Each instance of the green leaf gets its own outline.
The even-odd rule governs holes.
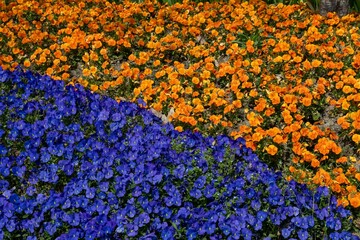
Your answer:
[[[309,8],[313,11],[315,11],[314,7],[311,2],[312,1],[308,0],[306,2]]]
[[[321,115],[318,111],[314,111],[316,112],[312,112],[312,117],[314,121],[318,121],[320,119]]]

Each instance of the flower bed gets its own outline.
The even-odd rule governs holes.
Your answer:
[[[259,0],[241,3],[232,0],[225,4],[220,2],[196,4],[188,1],[171,6],[161,5],[151,1],[137,4],[126,1],[118,5],[99,0],[74,2],[64,1],[18,1],[6,6],[2,5],[0,39],[4,43],[0,51],[0,65],[7,69],[14,69],[18,64],[38,72],[71,82],[77,82],[95,91],[99,91],[117,99],[122,98],[135,101],[139,96],[152,108],[168,117],[179,131],[185,129],[200,130],[203,134],[212,135],[227,133],[234,138],[243,137],[246,141],[246,145],[254,150],[261,159],[274,169],[281,169],[288,178],[313,185],[326,185],[337,195],[339,203],[354,209],[360,207],[360,194],[357,189],[360,181],[359,164],[360,125],[359,108],[359,50],[358,17],[351,15],[340,18],[333,14],[323,17],[306,10],[305,4],[286,6],[282,4],[269,6]]]
[[[281,174],[270,169],[250,149],[245,147],[245,141],[240,138],[235,141],[225,136],[205,137],[198,133],[176,131],[171,124],[165,124],[149,111],[129,102],[118,102],[108,97],[92,93],[81,86],[65,86],[64,81],[53,81],[50,77],[23,71],[19,68],[14,72],[0,70],[0,136],[2,140],[0,147],[0,239],[93,239],[97,238],[106,239],[195,239],[199,237],[209,239],[252,239],[291,238],[308,239],[328,236],[332,239],[357,239],[345,230],[350,227],[350,211],[337,206],[337,200],[326,187],[318,187],[315,192],[309,190],[306,185],[286,180]]]

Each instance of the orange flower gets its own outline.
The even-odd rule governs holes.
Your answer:
[[[95,66],[91,66],[90,69],[90,73],[94,76],[96,73],[97,72],[97,68]]]
[[[274,142],[278,144],[286,143],[287,141],[287,137],[285,137],[285,138],[280,135],[276,135],[273,139]]]
[[[158,25],[155,29],[155,33],[158,34],[162,33],[164,30],[164,28],[159,26]]]
[[[160,60],[155,60],[153,63],[153,64],[155,67],[160,65],[161,64]]]
[[[318,136],[318,132],[316,131],[312,131],[308,133],[307,137],[312,140],[315,140]]]
[[[249,94],[249,96],[253,98],[257,96],[258,94],[257,90],[256,89],[252,89]]]
[[[330,152],[333,141],[332,141],[324,137],[319,139],[317,144],[315,146],[315,151],[319,151],[322,155],[326,155]]]
[[[289,125],[290,124],[292,123],[293,119],[294,118],[290,115],[290,111],[286,109],[281,113],[285,123]]]
[[[347,123],[346,116],[344,116],[339,118],[338,118],[337,122],[342,128],[343,129],[348,129],[350,127],[350,123],[348,121]]]
[[[338,199],[338,206],[341,205],[344,207],[347,207],[349,205],[349,201],[345,198],[341,198],[343,199]]]
[[[312,159],[311,162],[311,166],[314,168],[316,168],[320,166],[320,162],[316,159]]]
[[[251,128],[251,127],[245,125],[241,125],[240,127],[239,125],[239,130],[240,134],[246,133],[250,133],[252,129]]]
[[[321,65],[321,61],[315,59],[315,61],[314,59],[311,63],[312,67],[316,68],[320,66]]]
[[[341,157],[337,159],[336,162],[337,163],[346,163],[347,161],[347,157]]]
[[[273,105],[276,105],[280,103],[280,98],[277,92],[271,91],[272,92],[268,92],[268,96],[272,102]]]
[[[252,141],[255,142],[259,142],[263,137],[263,135],[262,134],[257,132],[258,133],[254,133],[252,136]]]
[[[111,85],[109,81],[105,81],[102,85],[101,87],[103,90],[107,90],[110,86]]]
[[[84,68],[83,71],[82,71],[84,76],[90,76],[90,70],[86,68]]]
[[[284,61],[289,61],[291,58],[292,57],[288,54],[284,54],[282,57]]]
[[[353,185],[350,185],[346,187],[346,190],[350,193],[356,193],[357,191],[357,187]]]
[[[273,114],[275,113],[275,108],[269,108],[265,111],[265,115],[268,117],[269,117]]]
[[[297,63],[300,63],[302,60],[303,59],[299,56],[297,56],[293,58],[293,61]]]
[[[96,49],[100,48],[101,46],[102,48],[102,44],[101,41],[94,41],[92,46]]]
[[[351,183],[349,181],[343,173],[340,174],[340,175],[335,178],[335,180],[340,184],[344,184],[342,183],[347,184]]]
[[[221,115],[211,115],[209,119],[211,120],[209,121],[212,121],[215,125],[219,124],[222,117]]]
[[[349,102],[345,100],[342,102],[342,109],[344,110],[348,110],[350,106]]]
[[[355,134],[352,136],[352,140],[357,144],[359,144],[360,140],[360,135],[359,134]]]
[[[273,137],[281,132],[281,130],[279,128],[275,127],[272,128],[266,131],[267,135],[271,137]]]
[[[68,73],[63,73],[61,76],[62,80],[67,80],[70,76],[70,74]]]
[[[355,176],[355,177],[360,183],[360,173],[356,173]]]
[[[91,84],[91,88],[90,86],[91,91],[95,92],[96,91],[100,88],[96,85]]]
[[[224,114],[226,114],[232,111],[234,107],[232,106],[234,105],[229,105],[225,107],[224,110]]]
[[[317,172],[315,176],[313,178],[313,182],[318,185],[323,185],[328,186],[331,182],[331,178],[329,173],[324,170],[325,169],[320,168]]]
[[[236,77],[236,75],[233,75],[232,80],[230,84],[231,88],[230,86],[231,90],[235,93],[238,92],[238,88],[240,84],[240,82]]]
[[[188,94],[192,94],[193,90],[191,87],[186,87],[185,89],[185,93]]]
[[[242,106],[242,104],[240,100],[236,100],[232,102],[233,106],[237,108],[241,108]]]
[[[341,188],[340,184],[336,183],[333,183],[331,186],[331,190],[334,192],[340,193],[341,192]]]
[[[46,73],[48,75],[52,75],[53,73],[53,69],[51,68],[47,68]]]
[[[271,145],[265,148],[268,154],[269,154],[273,156],[278,152],[278,148],[275,146],[273,145]]]
[[[311,63],[307,60],[303,62],[303,66],[306,71],[310,70],[312,67]]]
[[[277,57],[273,59],[273,62],[278,63],[283,61],[283,58],[281,56],[277,56]]]
[[[296,97],[293,95],[289,94],[285,94],[283,97],[283,98],[285,102],[285,103],[290,104],[296,101]]]
[[[345,85],[342,89],[342,91],[346,94],[352,93],[354,89],[351,87],[347,85]],[[355,92],[356,94],[356,91]]]
[[[183,127],[179,126],[178,126],[174,128],[176,129],[175,130],[179,132],[183,132]]]
[[[115,46],[116,45],[116,41],[113,39],[109,39],[107,42],[108,45],[111,46]]]
[[[93,61],[95,61],[95,62],[99,60],[98,56],[95,52],[91,51],[90,55],[90,59]]]
[[[353,194],[349,194],[348,197],[350,204],[352,207],[356,208],[360,207],[360,193],[356,193],[355,195]]]
[[[210,71],[214,70],[214,64],[212,63],[206,63],[205,68]]]
[[[31,64],[29,60],[27,58],[24,62],[24,66],[26,67],[30,67]]]
[[[262,117],[258,115],[257,115],[253,112],[249,112],[251,113],[247,114],[247,118],[250,124],[250,126],[256,126],[260,125],[263,121]]]
[[[310,97],[304,97],[301,101],[303,105],[307,107],[311,105],[312,103],[312,98]]]
[[[197,84],[199,84],[199,78],[195,77],[192,78],[192,83]]]
[[[267,101],[266,103],[266,100],[264,98],[260,98],[257,103],[257,104],[254,109],[255,110],[258,112],[261,112],[265,109]]]
[[[197,121],[192,117],[190,117],[188,122],[189,122],[191,126],[195,126],[197,123]]]

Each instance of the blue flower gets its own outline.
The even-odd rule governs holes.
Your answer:
[[[196,239],[197,235],[198,235],[196,230],[192,228],[189,228],[186,233],[186,239],[191,240],[192,240]]]
[[[150,221],[150,216],[146,213],[141,213],[139,216],[139,218],[140,222],[144,225],[149,223]]]
[[[15,220],[12,219],[10,220],[6,223],[6,228],[10,233],[14,231],[16,227],[16,223]]]
[[[45,231],[51,236],[53,236],[55,233],[57,229],[55,224],[52,224],[47,222],[47,223],[44,224],[45,228]]]
[[[308,229],[308,225],[307,218],[305,217],[295,217],[291,219],[291,222],[295,224],[294,225],[300,228],[307,229]]]
[[[219,225],[219,227],[223,234],[226,236],[230,235],[231,231],[231,229],[228,225],[224,224],[220,224],[222,225]]]
[[[252,238],[252,234],[251,230],[247,229],[248,228],[243,228],[241,231],[241,233],[245,240],[251,240]]]
[[[205,197],[208,198],[212,198],[216,192],[216,190],[214,186],[212,185],[214,184],[209,184],[211,185],[207,185],[204,190],[203,192]]]
[[[132,237],[133,237],[137,236],[139,228],[138,227],[138,226],[132,224],[128,224],[126,225],[127,231],[127,236]]]
[[[12,169],[13,174],[18,177],[21,178],[23,178],[24,175],[26,170],[26,167],[24,166],[18,167],[20,166],[14,166]]]
[[[109,182],[101,182],[99,185],[99,189],[103,192],[107,192],[109,188]]]
[[[247,214],[247,216],[246,221],[252,226],[254,226],[256,222],[256,218],[252,215],[251,214]]]
[[[261,207],[261,204],[259,200],[252,200],[251,203],[252,208],[256,211],[259,211]]]
[[[178,165],[174,171],[174,176],[179,179],[182,179],[184,175],[185,171],[185,166],[182,164],[179,165],[179,167]]]
[[[174,239],[175,229],[172,227],[166,227],[166,228],[162,230],[161,234],[161,238],[165,240],[167,240]]]
[[[281,231],[281,233],[284,238],[288,238],[291,234],[293,230],[292,228],[288,227],[287,228],[283,228]]]
[[[26,240],[37,240],[37,237],[35,236],[27,236]],[[1,233],[0,235],[0,240],[1,238]]]
[[[90,199],[93,199],[95,197],[96,189],[92,187],[91,188],[87,188],[86,191],[86,197]]]
[[[201,190],[200,190],[196,188],[192,188],[190,191],[190,196],[195,197],[193,198],[199,199],[202,195],[202,194]]]
[[[261,210],[262,211],[258,211],[257,214],[257,219],[262,222],[265,221],[268,215],[268,213]]]
[[[211,235],[215,232],[216,228],[216,224],[212,223],[208,221],[208,222],[205,223],[204,227],[207,234]]]
[[[258,220],[255,222],[254,228],[257,232],[258,231],[262,229],[262,222]]]
[[[172,215],[172,211],[171,209],[167,207],[163,207],[161,210],[160,214],[162,214],[160,215],[166,219],[170,219]]]
[[[200,176],[194,183],[194,187],[200,189],[202,189],[204,186],[206,182],[206,177],[204,176]]]
[[[307,240],[309,236],[307,231],[305,230],[299,230],[297,234],[300,240]]]

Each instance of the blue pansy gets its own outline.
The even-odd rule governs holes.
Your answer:
[[[281,231],[281,233],[282,237],[287,238],[290,236],[293,230],[292,228],[288,227],[287,228],[283,228]]]
[[[242,237],[246,240],[251,240],[253,235],[252,231],[250,229],[244,228],[241,230]]]
[[[202,198],[202,194],[201,190],[200,190],[196,188],[192,188],[190,191],[190,196],[192,196],[194,198],[199,199],[201,196]]]
[[[48,77],[23,71],[19,68],[1,83],[11,85],[11,92],[1,87],[0,106],[1,115],[9,109],[11,113],[10,119],[0,118],[0,126],[8,126],[0,130],[8,140],[0,145],[0,173],[4,179],[0,184],[0,208],[4,209],[0,215],[0,228],[8,234],[21,228],[25,237],[36,235],[42,237],[44,231],[57,235],[61,239],[123,239],[130,238],[153,239],[162,238],[167,239],[178,238],[195,239],[198,234],[210,239],[253,239],[271,235],[261,232],[264,225],[270,231],[286,224],[293,224],[281,231],[283,237],[292,235],[292,227],[297,227],[297,237],[304,239],[314,234],[314,226],[321,220],[326,222],[329,234],[342,228],[351,212],[336,207],[336,199],[332,196],[328,208],[321,208],[320,201],[330,195],[328,188],[318,188],[315,195],[304,185],[285,181],[280,172],[273,172],[249,149],[245,147],[245,141],[240,138],[234,141],[226,136],[204,138],[200,133],[177,132],[171,124],[164,124],[147,110],[139,108],[136,104],[123,102],[119,104],[111,98],[91,93],[79,85],[66,87],[63,81],[53,81]],[[219,163],[225,161],[227,156],[232,158],[233,174],[219,172]],[[345,231],[335,236],[341,239],[350,236]],[[26,121],[27,115],[36,117],[35,122]],[[20,146],[21,151],[16,151],[11,146]],[[175,142],[181,151],[173,149]],[[21,189],[14,183],[23,185]],[[11,156],[14,151],[18,156]],[[267,206],[266,212],[261,208]]]
[[[195,180],[194,185],[195,188],[202,189],[204,186],[206,182],[206,177],[204,176],[200,176],[199,178]]]
[[[299,230],[297,234],[300,240],[307,240],[309,236],[307,231],[305,230]]]
[[[257,212],[257,219],[262,222],[265,221],[268,215],[268,213],[264,211],[261,210]]]
[[[166,227],[166,228],[162,230],[161,234],[161,238],[165,240],[169,240],[174,239],[175,229],[172,227]]]
[[[192,228],[189,228],[186,233],[186,239],[191,240],[192,240],[196,239],[197,235],[198,235],[196,230]]]
[[[203,192],[205,197],[208,198],[209,198],[213,197],[216,192],[216,188],[212,185],[214,184],[210,184],[206,186]]]

